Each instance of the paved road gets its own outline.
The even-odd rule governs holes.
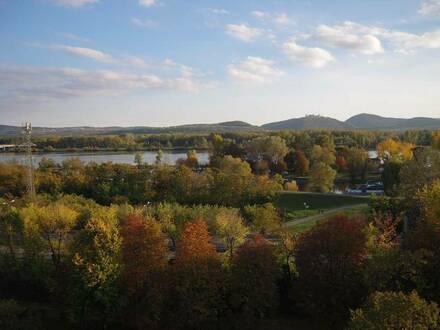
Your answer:
[[[347,206],[336,208],[331,209],[327,210],[322,213],[315,215],[295,220],[290,221],[283,224],[284,228],[289,228],[299,224],[306,223],[306,222],[319,220],[338,213],[342,211],[358,208],[362,207],[363,206],[368,206],[366,205],[368,204],[364,203],[362,204],[358,204]]]

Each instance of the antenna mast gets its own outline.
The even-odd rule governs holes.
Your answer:
[[[26,164],[28,168],[27,171],[27,181],[26,183],[28,198],[29,196],[32,200],[35,196],[34,173],[32,150],[32,147],[36,145],[33,144],[31,139],[32,127],[31,123],[26,123],[23,127],[23,132],[25,142],[19,146],[25,148],[26,154]]]

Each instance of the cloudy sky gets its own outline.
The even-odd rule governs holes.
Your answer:
[[[19,124],[27,120],[38,126],[111,125],[127,125],[164,126],[200,122],[217,122],[229,120],[242,120],[257,124],[312,114],[331,116],[342,120],[362,112],[401,117],[427,116],[440,117],[440,0],[242,0],[0,0],[0,124]]]

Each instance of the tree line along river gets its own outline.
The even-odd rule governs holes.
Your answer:
[[[94,162],[99,164],[111,161],[111,162],[119,164],[134,164],[134,160],[136,152],[64,152],[58,153],[55,152],[51,153],[34,153],[33,157],[35,165],[37,165],[43,157],[54,160],[57,163],[61,163],[65,160],[71,158],[78,158],[85,163]],[[168,164],[175,164],[176,161],[181,158],[186,158],[186,152],[180,151],[163,151],[162,161]],[[26,155],[22,153],[0,152],[0,162],[11,162],[15,161],[23,163]],[[157,152],[153,151],[142,151],[143,161],[148,164],[152,164],[156,161]],[[209,153],[205,151],[197,153],[198,160],[200,164],[207,164],[209,160]]]

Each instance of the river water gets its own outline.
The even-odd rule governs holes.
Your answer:
[[[114,163],[127,164],[134,164],[134,157],[137,152],[64,152],[60,153],[54,152],[52,153],[34,153],[34,163],[37,165],[43,157],[45,157],[53,160],[57,163],[61,163],[65,159],[77,157],[84,162],[89,163],[87,162],[104,163],[110,161]],[[165,163],[173,165],[180,158],[186,158],[186,152],[180,151],[163,151],[163,160]],[[25,154],[20,153],[0,152],[0,162],[9,162],[14,161],[23,162]],[[157,152],[153,151],[145,151],[140,153],[142,153],[144,162],[152,165],[155,161]],[[202,151],[197,154],[200,165],[209,163],[209,153],[205,151]],[[368,152],[371,159],[377,157],[376,151],[372,150]]]
[[[34,153],[33,155],[34,163],[37,165],[43,157],[54,160],[56,163],[60,163],[65,160],[71,158],[78,158],[85,163],[94,162],[99,164],[111,161],[111,162],[119,164],[134,164],[134,159],[136,152],[69,152],[57,153]],[[173,165],[179,158],[186,158],[186,152],[178,151],[163,151],[163,162]],[[15,161],[20,162],[24,162],[25,154],[21,153],[0,152],[0,162],[10,162]],[[144,162],[151,164],[155,163],[157,152],[153,151],[143,151],[142,153]],[[205,151],[197,153],[198,160],[200,164],[207,164],[209,160],[209,153]]]

